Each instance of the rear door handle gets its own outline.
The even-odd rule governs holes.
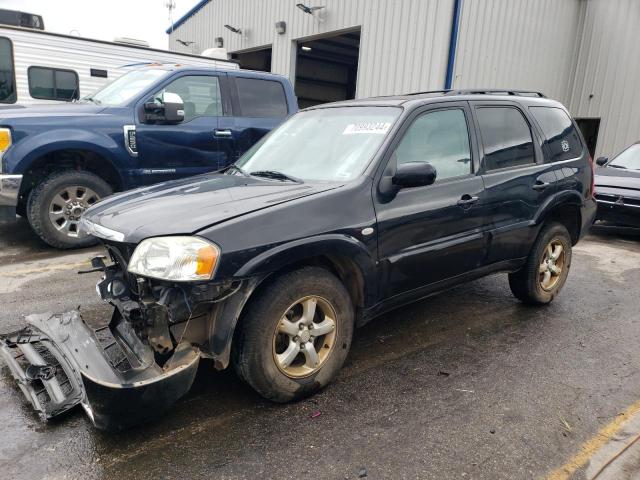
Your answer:
[[[479,196],[474,196],[467,194],[465,194],[457,201],[457,205],[463,207],[468,207],[475,203],[479,200]]]
[[[546,189],[550,184],[551,183],[547,182],[537,181],[533,186],[532,184],[532,189],[537,190],[537,191]]]
[[[232,134],[231,130],[225,129],[227,130],[221,130],[217,129],[215,130],[214,131],[214,135],[217,137],[230,137],[233,135]]]

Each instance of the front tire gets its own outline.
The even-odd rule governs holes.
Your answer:
[[[522,269],[514,273],[509,274],[509,285],[514,296],[526,304],[541,305],[550,303],[563,287],[570,269],[572,256],[572,247],[571,238],[565,226],[555,221],[544,226],[538,236],[532,248],[526,263]]]
[[[238,375],[264,397],[275,402],[287,402],[311,395],[325,386],[336,376],[348,354],[353,334],[354,314],[351,298],[340,280],[323,268],[306,267],[278,277],[251,300],[243,317],[239,333],[233,346],[233,365]]]
[[[33,189],[29,197],[26,210],[28,220],[32,228],[39,237],[49,245],[60,249],[83,248],[97,243],[95,238],[85,234],[79,230],[80,217],[86,209],[112,193],[111,187],[99,177],[89,172],[75,170],[55,172],[47,177]]]

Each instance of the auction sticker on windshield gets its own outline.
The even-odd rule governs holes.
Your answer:
[[[362,122],[356,123],[348,124],[343,132],[343,135],[356,134],[385,134],[389,129],[392,123],[384,122]]]

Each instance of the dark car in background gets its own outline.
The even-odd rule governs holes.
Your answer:
[[[74,103],[0,109],[0,210],[5,210],[5,216],[25,215],[34,231],[48,244],[58,248],[75,248],[85,246],[94,241],[78,229],[81,216],[87,208],[114,192],[221,169],[234,162],[256,142],[297,110],[297,101],[289,81],[281,76],[253,71],[162,65],[155,65],[131,71],[97,92]]]
[[[117,428],[155,416],[191,388],[200,357],[212,359],[217,370],[233,365],[239,376],[264,397],[279,402],[300,399],[326,386],[338,373],[348,354],[354,328],[390,310],[461,283],[497,272],[508,272],[510,289],[519,300],[536,305],[549,304],[562,289],[571,267],[572,249],[592,223],[596,208],[593,193],[593,166],[583,139],[563,105],[532,92],[450,91],[342,102],[304,109],[260,141],[225,171],[166,183],[112,196],[86,212],[81,225],[103,241],[110,259],[94,258],[93,267],[104,272],[96,291],[115,308],[110,324],[93,332],[77,312],[29,317],[27,328],[2,337],[1,352],[18,380],[28,374],[47,382],[54,394],[59,381],[73,386],[56,402],[36,399],[26,383],[25,393],[46,418],[81,403],[98,427]],[[35,349],[48,350],[61,366],[57,378],[40,358],[24,354]]]
[[[596,189],[596,198],[598,206],[597,215],[597,220],[611,225],[640,228],[640,141],[631,145],[611,160],[605,157],[601,157],[597,159],[598,166],[595,177]]]

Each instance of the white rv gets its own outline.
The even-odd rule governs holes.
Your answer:
[[[165,51],[151,48],[129,41],[125,43],[111,42],[53,33],[40,30],[0,25],[0,107],[13,104],[26,105],[38,103],[56,103],[75,100],[89,94],[133,68],[150,63],[176,64],[222,68],[238,68],[237,64],[223,59]]]

